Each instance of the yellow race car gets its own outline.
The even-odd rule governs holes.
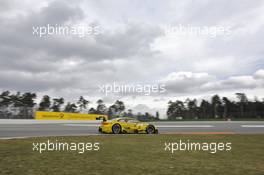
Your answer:
[[[157,134],[158,132],[158,131],[154,125],[136,120],[132,118],[124,117],[122,118],[117,118],[110,120],[104,120],[99,127],[99,132],[102,133],[120,134],[123,133],[138,133]]]

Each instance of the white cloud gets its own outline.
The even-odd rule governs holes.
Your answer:
[[[262,69],[257,71],[256,72],[254,75],[255,78],[258,79],[264,79],[264,70]]]
[[[181,72],[174,72],[165,77],[161,82],[165,83],[169,93],[169,95],[176,94],[204,94],[208,92],[220,93],[225,92],[237,90],[238,91],[243,91],[253,89],[259,89],[264,88],[264,69],[259,69],[255,73],[251,75],[247,75],[231,76],[224,79],[217,79],[215,75],[210,75],[207,73],[203,73]]]
[[[160,81],[165,84],[166,84],[166,88],[168,91],[168,93],[173,92],[177,94],[186,93],[190,93],[193,91],[197,91],[200,87],[202,85],[206,83],[215,79],[215,77],[210,75],[207,74],[209,73],[201,73],[183,72],[173,72],[168,75],[162,80]]]

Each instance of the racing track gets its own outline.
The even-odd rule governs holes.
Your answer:
[[[4,139],[26,137],[53,136],[63,136],[88,135],[99,134],[97,130],[100,123],[99,121],[67,121],[63,120],[55,121],[28,120],[16,120],[0,119],[0,138]],[[208,134],[212,133],[235,134],[246,134],[255,133],[264,134],[264,121],[181,121],[177,122],[151,122],[159,129],[159,133],[163,134],[178,133],[200,133]]]

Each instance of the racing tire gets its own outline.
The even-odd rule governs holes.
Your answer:
[[[120,124],[114,124],[112,127],[112,133],[114,134],[118,134],[122,133],[122,129]]]
[[[146,133],[149,134],[155,134],[156,132],[156,130],[154,126],[152,125],[148,125],[146,129]]]

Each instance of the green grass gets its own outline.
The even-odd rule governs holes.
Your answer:
[[[21,175],[77,175],[82,174],[93,175],[97,174],[112,175],[141,175],[149,174],[153,175],[157,174],[168,175],[174,174],[185,175],[239,175],[243,174],[250,175],[264,175],[264,135],[117,135],[101,135],[103,136],[71,137],[56,137],[4,140],[0,140],[0,175],[8,174]],[[164,150],[164,142],[178,142],[180,139],[185,141],[189,139],[192,142],[232,142],[232,150],[229,152],[219,152],[212,154],[208,152],[198,151],[189,152],[179,151],[173,154]],[[87,152],[80,154],[76,152],[57,151],[39,153],[32,150],[32,142],[46,142],[48,139],[52,141],[57,140],[61,142],[100,142],[100,151]]]

